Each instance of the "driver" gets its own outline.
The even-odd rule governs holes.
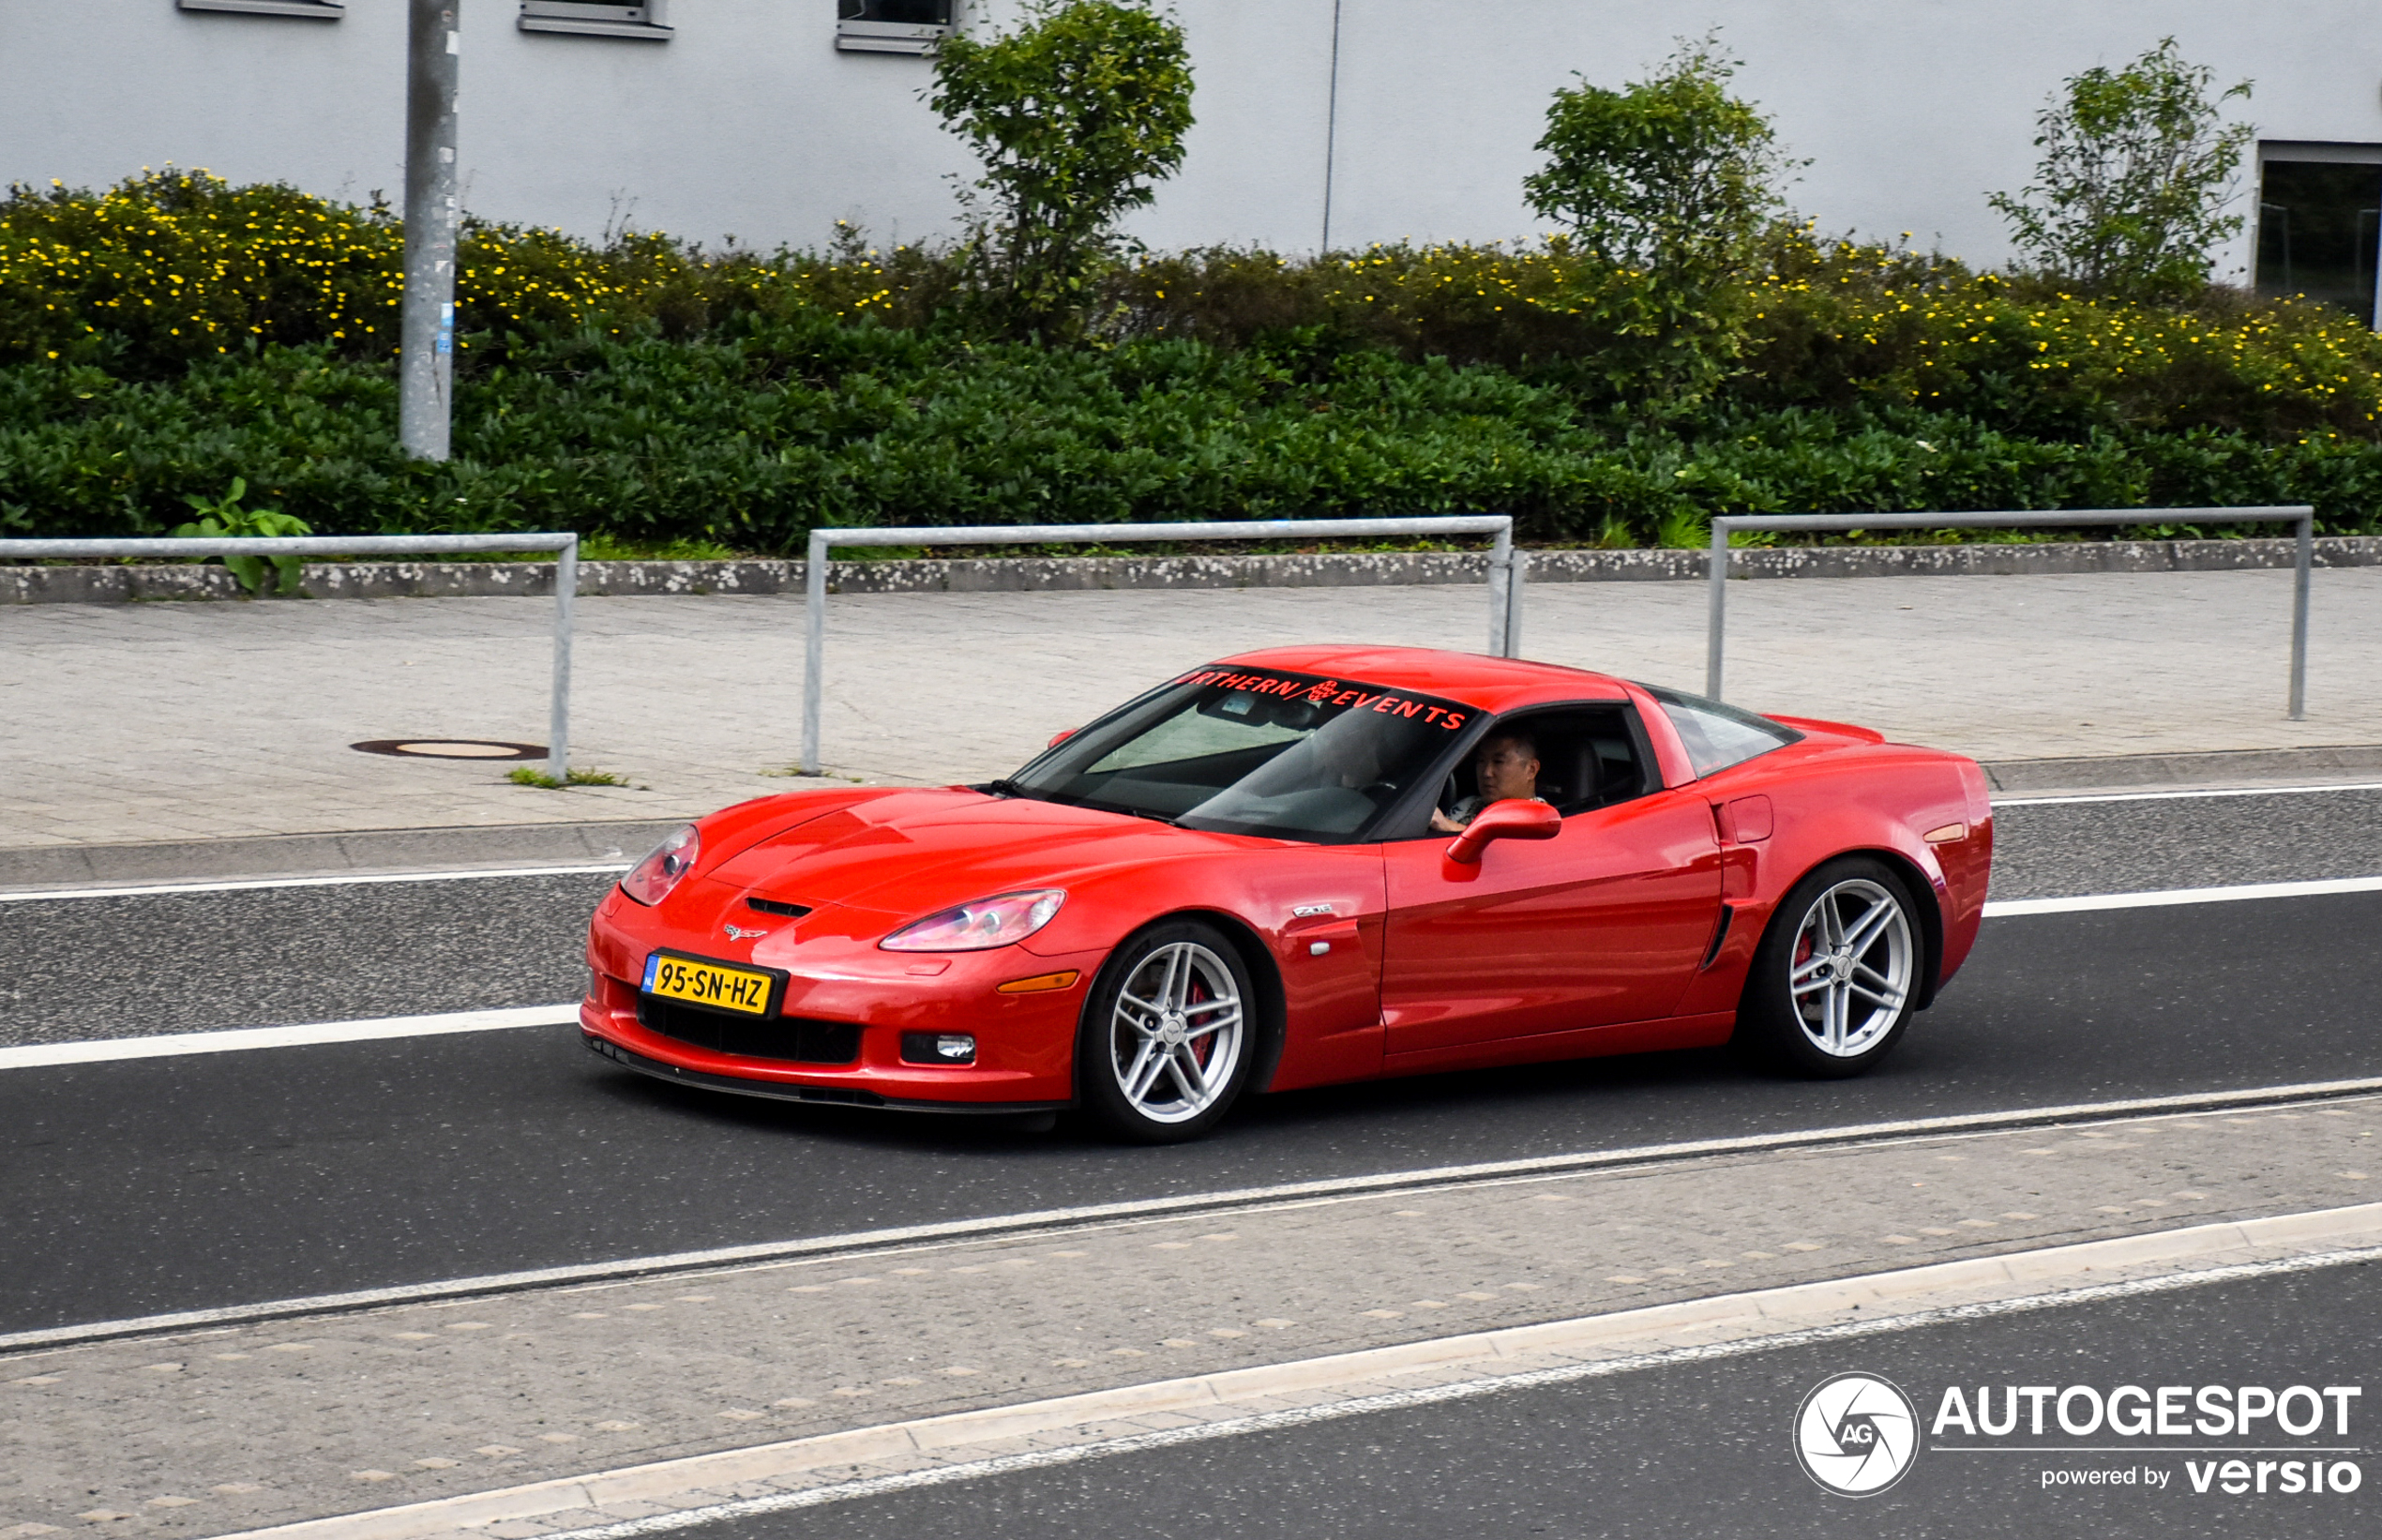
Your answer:
[[[1524,729],[1511,728],[1494,731],[1475,748],[1473,760],[1478,794],[1463,798],[1445,813],[1434,808],[1429,825],[1434,832],[1459,833],[1486,805],[1507,799],[1539,800],[1536,781],[1542,766],[1535,738]]]

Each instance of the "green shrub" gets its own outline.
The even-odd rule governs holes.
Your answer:
[[[2221,123],[2224,103],[2252,95],[2246,80],[2211,98],[2212,69],[2185,62],[2171,36],[2122,69],[2095,67],[2071,78],[2038,118],[2037,147],[2043,151],[2034,182],[2018,195],[1994,194],[1988,202],[2010,220],[2018,245],[2051,280],[2097,294],[2135,301],[2185,298],[2208,284],[2211,249],[2240,232],[2243,218],[2224,211],[2236,194],[2242,152],[2256,136],[2252,125]]]
[[[1153,185],[1180,168],[1192,118],[1188,52],[1179,24],[1125,0],[1031,0],[1023,26],[989,39],[959,32],[939,44],[929,103],[983,163],[985,173],[971,188],[989,206],[973,214],[965,246],[968,271],[996,329],[1017,336],[1072,336],[1095,297],[1093,280],[1114,257],[1117,220],[1153,199]]]
[[[1511,510],[1530,540],[1619,545],[1679,536],[1717,512],[2314,502],[2332,531],[2372,529],[2382,476],[2382,341],[2333,310],[2207,292],[2191,305],[2118,305],[1969,270],[1947,259],[1773,229],[1744,291],[1747,352],[1700,403],[1648,409],[1613,346],[1613,268],[1567,247],[1388,246],[1304,261],[1229,249],[1146,258],[1101,278],[1101,335],[1064,350],[1001,340],[969,325],[950,254],[913,247],[873,251],[850,229],[825,253],[703,253],[655,234],[597,247],[544,232],[476,227],[466,269],[469,351],[459,372],[454,461],[431,465],[398,453],[393,380],[380,335],[354,329],[385,227],[375,212],[174,172],[98,194],[22,191],[0,209],[0,533],[155,536],[189,518],[186,498],[244,479],[259,500],[327,533],[574,529],[631,551],[795,551],[814,524],[1148,520]]]
[[[1778,169],[1772,128],[1758,109],[1726,92],[1736,66],[1711,38],[1682,46],[1651,78],[1615,91],[1582,83],[1557,92],[1538,148],[1548,159],[1523,182],[1527,199],[1535,211],[1570,227],[1567,245],[1603,270],[1592,288],[1642,391],[1690,400],[1716,385],[1743,348],[1744,280],[1752,270],[1764,229],[1781,204],[1771,183]]]

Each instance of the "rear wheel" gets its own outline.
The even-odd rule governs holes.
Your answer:
[[[1215,928],[1194,920],[1158,925],[1127,941],[1106,965],[1086,1004],[1078,1034],[1077,1064],[1082,1104],[1111,1134],[1138,1143],[1178,1142],[1202,1137],[1220,1122],[1245,1084],[1251,1061],[1254,991],[1237,951]]]
[[[1904,879],[1885,863],[1867,857],[1848,857],[1826,865],[1801,882],[1779,907],[1755,957],[1739,1011],[1738,1035],[1747,1048],[1781,1067],[1814,1078],[1847,1078],[1867,1071],[1898,1042],[1911,1016],[1924,953],[1913,901]]]

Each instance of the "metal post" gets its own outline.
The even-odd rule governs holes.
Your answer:
[[[1517,549],[1511,553],[1505,613],[1506,623],[1502,657],[1515,657],[1520,656],[1521,636],[1526,571],[1528,558],[1527,551]]]
[[[574,534],[557,554],[555,571],[555,607],[548,774],[557,781],[567,783],[568,759],[569,692],[571,666],[572,610],[578,579],[578,536]]]
[[[445,460],[450,449],[456,245],[460,216],[457,184],[457,89],[460,45],[457,0],[409,0],[403,278],[400,362],[400,434],[401,450],[419,459]]]
[[[807,775],[821,774],[821,732],[824,614],[828,557],[828,535],[814,528],[809,536],[806,574],[806,637],[805,685],[800,770]]]
[[[2288,701],[2288,720],[2305,720],[2304,698],[2311,581],[2314,516],[2312,510],[2302,514],[2298,522],[2291,653]]]
[[[1496,657],[1512,657],[1511,639],[1515,627],[1513,612],[1514,596],[1513,578],[1515,554],[1510,523],[1495,533],[1488,562],[1491,611],[1487,653]]]
[[[1725,632],[1726,589],[1730,561],[1729,533],[1731,521],[1725,517],[1715,517],[1711,522],[1711,539],[1708,571],[1709,600],[1708,616],[1708,650],[1705,695],[1715,701],[1722,700]]]

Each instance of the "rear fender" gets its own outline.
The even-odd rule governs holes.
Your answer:
[[[1861,749],[1785,766],[1776,774],[1752,774],[1759,760],[1707,779],[1702,789],[1713,804],[1726,872],[1724,898],[1731,908],[1729,931],[1680,1007],[1682,1014],[1733,1009],[1758,945],[1785,896],[1809,873],[1842,856],[1867,855],[1886,861],[1904,878],[1918,905],[1923,949],[1917,1002],[1923,1008],[1967,954],[1982,906],[1982,881],[1953,882],[1940,848],[1921,838],[1926,831],[1955,823],[1968,826],[1967,841],[1990,840],[1990,831],[1968,824],[1971,802],[1956,759],[1929,750]],[[1772,805],[1767,838],[1738,842],[1727,805],[1749,795],[1766,798]],[[1965,846],[1954,864],[1964,877],[1970,853]]]

